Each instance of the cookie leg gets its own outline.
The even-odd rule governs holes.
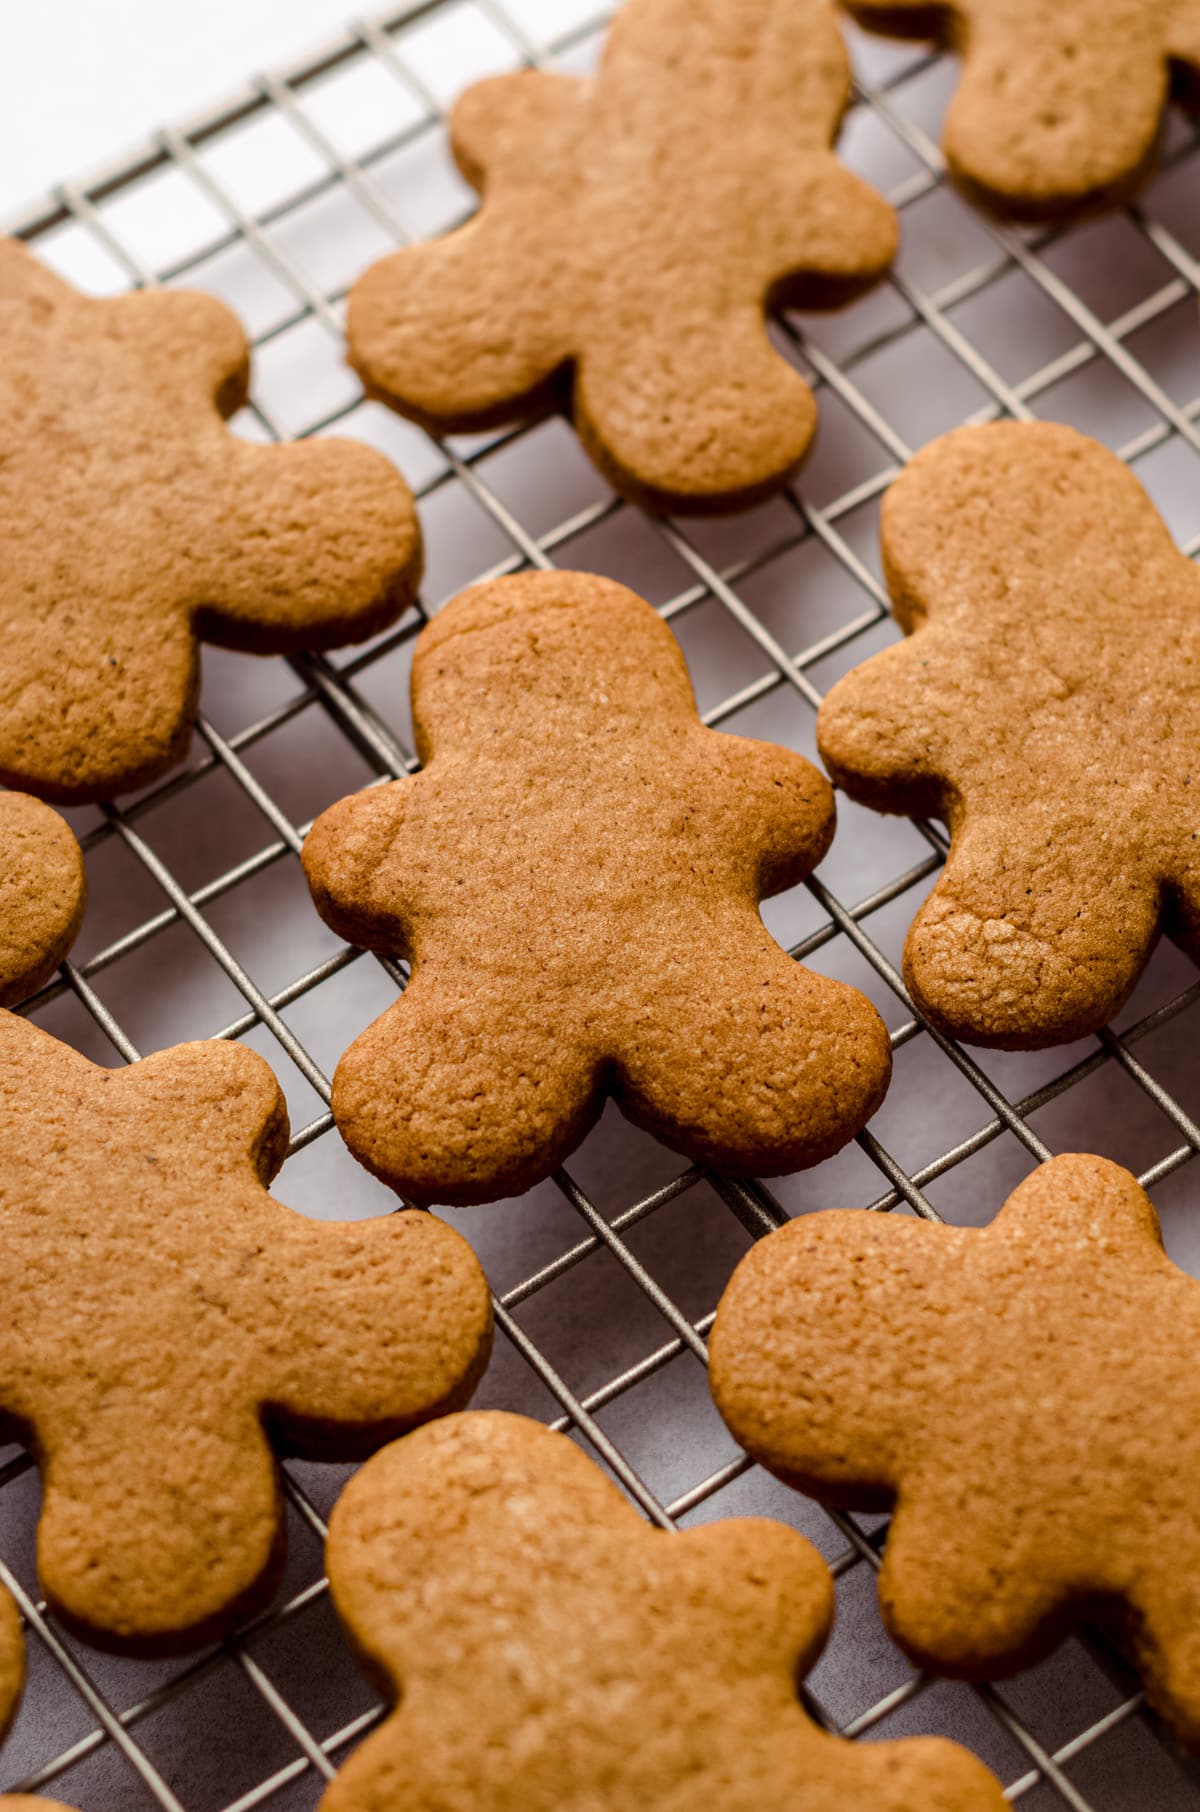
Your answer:
[[[905,978],[916,1006],[944,1032],[967,1042],[1009,1049],[1040,1048],[1080,1037],[1101,1027],[1117,1012],[1138,978],[1157,937],[1160,917],[1160,890],[1140,873],[1138,853],[1121,848],[1093,824],[1064,822],[1030,805],[1014,841],[1015,818],[969,820],[957,831],[943,876],[912,925],[905,950]]]
[[[640,319],[625,312],[610,323],[594,322],[587,354],[578,365],[574,397],[575,425],[591,456],[616,489],[649,507],[669,511],[729,510],[763,497],[782,485],[806,455],[816,427],[817,409],[808,383],[771,345],[763,315],[763,297],[741,299],[722,310],[715,301],[697,307],[694,297],[705,294],[705,272],[682,278],[684,294],[677,312]]]
[[[361,1163],[404,1196],[418,1202],[457,1205],[488,1201],[522,1192],[551,1173],[590,1129],[601,1107],[597,1060],[584,1041],[574,1041],[552,992],[540,998],[534,984],[522,977],[520,989],[491,986],[481,973],[464,970],[439,976],[417,974],[405,994],[346,1051],[333,1078],[333,1113],[344,1140]]]
[[[697,951],[694,985],[682,989],[674,976],[659,983],[648,977],[642,1006],[623,1028],[615,1094],[627,1116],[696,1161],[736,1174],[781,1174],[810,1166],[840,1149],[871,1117],[882,1101],[891,1072],[887,1032],[871,1004],[857,990],[796,965],[762,930],[756,940],[726,938],[716,949],[720,973],[712,978],[712,950]]]
[[[435,432],[483,430],[549,405],[554,395],[552,379],[570,354],[571,312],[558,303],[556,269],[541,262],[534,220],[519,212],[485,211],[443,240],[408,248],[373,265],[350,292],[347,321],[349,358],[368,391]]]
[[[153,1376],[154,1354],[129,1354],[129,1373],[137,1382],[124,1404],[109,1390],[100,1402],[74,1401],[70,1427],[39,1421],[45,1496],[38,1536],[38,1568],[46,1598],[60,1618],[96,1646],[146,1655],[182,1652],[221,1635],[270,1596],[282,1561],[283,1515],[273,1462],[256,1421],[245,1428],[222,1420],[219,1380],[191,1406],[162,1397],[162,1380]]]
[[[878,1585],[881,1611],[890,1635],[918,1664],[959,1678],[1004,1677],[1048,1651],[1065,1628],[1066,1585],[1054,1569],[1055,1542],[1033,1526],[1018,1498],[1008,1511],[978,1486],[948,1478],[941,1493],[928,1479],[912,1486],[912,1502],[901,1500],[892,1521]],[[1049,1555],[1048,1570],[1038,1567]]]

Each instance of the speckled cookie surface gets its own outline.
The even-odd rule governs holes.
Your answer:
[[[101,798],[150,780],[185,755],[198,686],[197,637],[264,653],[326,647],[370,635],[398,615],[412,597],[420,571],[420,540],[410,493],[397,471],[379,454],[356,442],[324,439],[284,447],[258,446],[228,433],[222,420],[246,399],[249,351],[236,317],[211,296],[163,290],[95,300],[78,294],[15,241],[0,241],[0,542],[0,780],[60,802]]]
[[[1172,75],[1185,95],[1194,96],[1200,76],[1200,0],[991,0],[844,0],[862,24],[901,33],[936,36],[961,52],[963,77],[945,120],[943,144],[950,171],[969,193],[1001,213],[1033,220],[1119,200],[1135,189],[1153,167]]]
[[[332,1592],[348,1636],[399,1708],[358,1749],[321,1801],[321,1812],[671,1812],[711,1803],[726,1812],[1002,1812],[1005,1802],[991,1775],[967,1753],[940,1738],[855,1746],[815,1728],[796,1700],[796,1683],[821,1651],[833,1615],[832,1581],[816,1551],[796,1532],[765,1519],[727,1521],[678,1535],[652,1528],[572,1441],[520,1417],[491,1413],[456,1416],[388,1448],[357,1475],[333,1511],[327,1557]]]
[[[863,995],[796,965],[764,930],[757,902],[802,880],[826,852],[834,827],[832,794],[822,775],[797,753],[703,728],[678,643],[653,609],[621,586],[590,575],[529,574],[475,587],[444,608],[418,639],[411,683],[421,774],[345,799],[320,816],[304,847],[304,865],[320,913],[347,940],[411,959],[414,976],[404,994],[344,1054],[334,1078],[333,1113],[352,1151],[372,1171],[416,1201],[474,1202],[516,1193],[547,1175],[583,1137],[610,1093],[630,1118],[691,1158],[737,1173],[784,1172],[813,1163],[843,1145],[877,1108],[890,1074],[885,1028]]]
[[[433,1217],[407,1213],[359,1223],[310,1221],[274,1200],[265,1187],[284,1157],[288,1120],[271,1069],[248,1049],[222,1042],[184,1044],[117,1071],[102,1070],[20,1018],[0,1013],[0,1438],[25,1440],[37,1453],[45,1491],[37,1545],[42,1588],[58,1616],[94,1642],[135,1652],[168,1652],[216,1636],[273,1590],[282,1558],[282,1503],[272,1447],[318,1458],[353,1459],[423,1419],[464,1403],[486,1361],[491,1330],[488,1288],[467,1244]]]
[[[1048,424],[999,424],[956,431],[920,452],[884,499],[882,551],[896,616],[910,638],[853,669],[826,697],[817,722],[820,750],[834,778],[852,796],[877,809],[943,816],[953,838],[944,874],[910,927],[904,975],[915,1002],[942,1030],[973,1043],[1011,1048],[1047,1046],[1095,1031],[1121,1007],[1162,929],[1200,957],[1200,570],[1180,553],[1136,477],[1107,450],[1071,429]]]
[[[82,853],[72,831],[57,813],[28,795],[0,791],[0,1007],[12,1006],[35,992],[50,976],[70,948],[82,922],[86,903],[86,879]]]
[[[465,227],[437,242],[403,250],[372,267],[351,293],[348,317],[350,356],[370,390],[425,424],[445,430],[484,426],[528,414],[570,383],[574,421],[590,453],[616,488],[656,508],[734,508],[782,484],[807,451],[817,420],[812,390],[768,340],[763,311],[773,301],[825,305],[852,296],[882,274],[896,249],[896,218],[879,196],[838,162],[831,149],[850,91],[849,63],[827,0],[630,0],[620,11],[595,79],[525,70],[468,89],[451,116],[453,150],[464,175],[484,195],[481,210]]]
[[[1195,1360],[1200,1334],[1200,1286],[1165,1257],[1154,1210],[1130,1173],[1100,1158],[1071,1155],[1044,1164],[1015,1192],[986,1230],[961,1230],[900,1217],[839,1210],[796,1219],[752,1249],[737,1269],[718,1309],[710,1349],[713,1396],[736,1438],[772,1472],[828,1504],[877,1508],[896,1502],[878,1587],[891,1635],[923,1666],[971,1678],[1009,1673],[1039,1657],[1096,1601],[1122,1606],[1151,1699],[1190,1747],[1200,1745],[1200,1443]]]

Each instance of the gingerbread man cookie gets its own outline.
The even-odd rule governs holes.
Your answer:
[[[1069,1040],[1099,1028],[1119,1009],[1139,976],[1161,928],[1200,957],[1200,571],[1180,553],[1135,476],[1108,450],[1064,426],[1008,423],[953,432],[920,452],[884,499],[882,552],[897,619],[911,638],[874,656],[831,689],[818,718],[819,747],[834,778],[851,796],[880,810],[940,815],[952,833],[946,871],[911,926],[904,974],[915,1003],[937,1027],[970,1043],[1028,1049]]]
[[[1133,192],[1152,169],[1173,72],[1185,93],[1200,78],[1200,0],[904,0],[843,0],[864,25],[905,34],[938,36],[963,57],[962,79],[945,121],[943,146],[952,175],[974,197],[1002,214],[1029,219],[1052,217],[1075,208],[1113,203]]]
[[[15,1005],[36,991],[52,974],[73,943],[83,919],[86,902],[86,877],[80,845],[63,819],[53,810],[27,795],[0,791],[0,1008]]]
[[[1005,1801],[988,1770],[957,1746],[936,1737],[858,1747],[818,1730],[796,1700],[796,1683],[820,1653],[833,1618],[833,1582],[814,1548],[787,1526],[758,1518],[727,1521],[675,1535],[652,1528],[570,1440],[522,1417],[492,1412],[457,1416],[386,1449],[355,1477],[334,1510],[326,1559],[335,1603],[351,1641],[398,1707],[351,1758],[321,1801],[321,1812],[626,1812],[684,1812],[705,1803],[727,1812],[1003,1812]]]
[[[1194,1354],[1200,1340],[1200,1285],[1167,1260],[1151,1203],[1128,1171],[1095,1156],[1060,1156],[1033,1172],[983,1232],[839,1210],[797,1218],[753,1248],[739,1265],[718,1309],[709,1352],[714,1399],[736,1438],[771,1472],[828,1504],[875,1509],[896,1504],[878,1587],[890,1633],[921,1666],[968,1678],[1010,1673],[1040,1657],[1095,1603],[1121,1605],[1151,1700],[1189,1746],[1200,1746],[1200,1418]]]
[[[826,852],[835,826],[832,795],[822,776],[797,753],[708,730],[700,723],[680,647],[655,611],[623,587],[594,576],[539,572],[473,587],[439,613],[417,641],[411,688],[422,773],[341,801],[318,818],[303,853],[317,909],[349,941],[410,959],[414,972],[406,992],[345,1053],[334,1076],[333,1113],[353,1153],[373,1172],[414,1200],[467,1203],[518,1193],[550,1173],[583,1138],[610,1093],[630,1118],[694,1160],[736,1173],[780,1173],[812,1164],[842,1146],[878,1108],[891,1073],[888,1036],[872,1005],[853,989],[797,966],[763,928],[758,901],[802,881]]]
[[[43,1591],[58,1615],[94,1643],[135,1652],[166,1653],[215,1637],[270,1595],[282,1565],[283,1509],[272,1449],[320,1458],[356,1459],[409,1426],[465,1403],[487,1359],[491,1330],[489,1290],[469,1247],[440,1221],[413,1213],[354,1223],[312,1221],[281,1206],[266,1190],[285,1153],[288,1119],[271,1069],[249,1049],[221,1042],[185,1044],[114,1072],[101,1069],[20,1018],[0,1013],[0,1431],[36,1452],[45,1488],[37,1551]]]
[[[222,422],[246,400],[249,352],[237,319],[213,297],[164,290],[91,300],[76,293],[15,241],[0,241],[0,693],[0,779],[58,801],[93,800],[141,784],[162,773],[185,754],[198,687],[197,638],[270,654],[325,647],[366,637],[394,619],[411,600],[421,570],[419,533],[409,490],[387,459],[358,442],[324,439],[271,448],[235,438]]]
[[[527,70],[482,82],[460,98],[451,121],[453,152],[464,175],[485,197],[479,213],[443,240],[398,252],[373,266],[351,292],[348,316],[349,355],[370,391],[427,426],[440,430],[484,428],[534,413],[567,385],[575,425],[594,460],[618,490],[653,507],[677,510],[738,508],[784,483],[809,448],[817,419],[812,391],[768,339],[763,312],[774,303],[821,306],[851,298],[881,276],[896,250],[896,217],[879,196],[838,162],[831,148],[851,92],[848,59],[828,0],[629,0],[617,16],[598,76],[590,80]]]

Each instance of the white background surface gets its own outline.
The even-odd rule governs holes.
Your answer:
[[[342,30],[353,10],[353,0],[205,0],[203,5],[177,0],[10,0],[4,7],[0,64],[0,213],[10,213],[63,178],[82,173],[133,146],[155,128],[218,101],[248,73],[290,61]]]

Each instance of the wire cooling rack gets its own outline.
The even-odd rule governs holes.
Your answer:
[[[279,1193],[304,1211],[335,1218],[389,1211],[395,1202],[351,1162],[330,1126],[327,1078],[341,1049],[395,991],[380,963],[339,946],[310,909],[297,858],[308,823],[347,790],[413,770],[405,685],[412,644],[425,615],[468,581],[529,566],[590,568],[627,581],[654,601],[682,639],[708,723],[812,751],[815,705],[838,675],[895,636],[876,563],[878,499],[912,448],[960,421],[1039,414],[1096,432],[1134,465],[1190,554],[1200,550],[1200,141],[1179,114],[1171,120],[1162,171],[1136,208],[1067,230],[1007,232],[971,213],[944,182],[936,125],[955,76],[951,60],[850,32],[860,81],[842,152],[901,209],[905,247],[890,280],[846,314],[781,320],[777,342],[818,388],[823,421],[818,449],[792,492],[729,521],[677,525],[643,515],[609,494],[561,420],[440,444],[363,400],[341,359],[342,300],[357,272],[397,241],[446,229],[473,205],[445,156],[444,109],[466,80],[526,61],[590,68],[608,12],[574,0],[430,0],[353,30],[298,67],[247,83],[228,103],[50,198],[10,225],[85,289],[178,282],[223,294],[248,322],[257,348],[254,399],[236,429],[266,439],[334,431],[365,437],[394,454],[418,491],[430,555],[422,608],[362,650],[283,662],[206,651],[203,713],[188,766],[121,804],[72,814],[87,851],[93,904],[73,962],[24,1010],[104,1063],[195,1035],[245,1039],[280,1071],[297,1130]],[[1020,1055],[963,1052],[915,1019],[897,971],[904,930],[944,855],[938,828],[875,818],[842,800],[839,838],[818,879],[767,908],[768,923],[799,958],[864,988],[889,1021],[897,1064],[892,1094],[871,1129],[834,1162],[766,1189],[688,1169],[609,1112],[565,1172],[515,1203],[447,1214],[479,1250],[500,1299],[497,1355],[477,1401],[554,1420],[598,1455],[652,1520],[667,1527],[759,1510],[798,1524],[824,1551],[838,1580],[839,1626],[807,1689],[827,1726],[861,1739],[939,1730],[973,1746],[1023,1807],[1167,1812],[1200,1806],[1200,1776],[1172,1748],[1119,1655],[1089,1633],[1016,1680],[978,1689],[917,1674],[882,1634],[873,1591],[885,1520],[826,1514],[772,1482],[734,1449],[707,1400],[703,1345],[719,1291],[747,1243],[789,1215],[838,1204],[986,1222],[1021,1175],[1056,1149],[1094,1149],[1130,1165],[1154,1191],[1173,1256],[1200,1272],[1200,1217],[1186,1203],[1200,1136],[1200,980],[1176,949],[1162,946],[1117,1026],[1066,1050]],[[0,1781],[84,1806],[202,1812],[307,1807],[382,1709],[338,1638],[321,1572],[322,1523],[347,1471],[288,1463],[291,1558],[278,1603],[237,1638],[186,1662],[139,1664],[93,1654],[55,1626],[38,1600],[33,1555],[38,1478],[15,1448],[0,1454],[0,1575],[16,1593],[30,1632],[30,1691],[0,1763]]]

